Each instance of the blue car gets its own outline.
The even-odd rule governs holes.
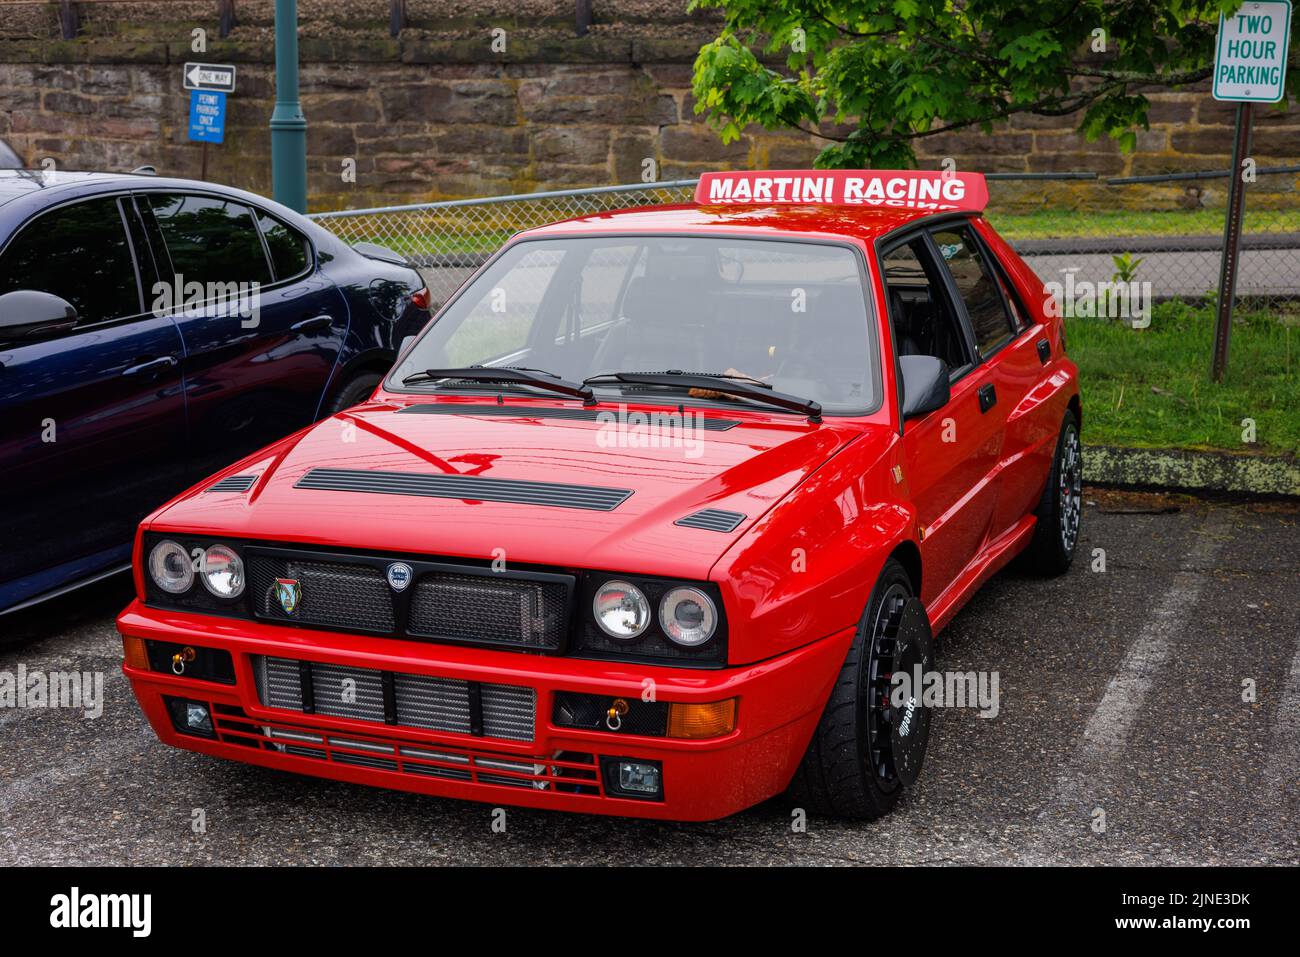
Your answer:
[[[149,511],[210,473],[326,415],[366,399],[395,358],[399,342],[429,319],[427,290],[418,272],[382,246],[351,247],[309,220],[263,197],[213,184],[148,175],[0,170],[0,616],[128,568],[134,528]]]

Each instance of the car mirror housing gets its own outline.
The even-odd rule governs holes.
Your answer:
[[[76,324],[78,316],[75,308],[65,300],[52,294],[33,290],[17,290],[0,296],[0,340],[13,341],[32,340],[57,335],[71,330]]]
[[[902,382],[902,419],[906,420],[923,415],[943,407],[949,402],[950,394],[949,369],[944,361],[935,357],[922,355],[899,356],[899,365]]]

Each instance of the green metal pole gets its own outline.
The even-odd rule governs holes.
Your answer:
[[[301,213],[305,213],[307,208],[306,146],[307,123],[299,101],[297,27],[297,0],[275,0],[276,103],[270,120],[273,193],[275,200]]]

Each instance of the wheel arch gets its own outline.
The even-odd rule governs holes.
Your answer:
[[[896,560],[905,570],[912,584],[914,595],[920,598],[923,579],[923,573],[922,560],[919,548],[916,543],[906,538],[895,546],[888,557]]]

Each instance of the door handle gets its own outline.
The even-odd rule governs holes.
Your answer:
[[[1036,346],[1041,365],[1045,365],[1049,361],[1051,354],[1051,345],[1049,340],[1045,338],[1037,341]]]
[[[989,383],[982,386],[978,389],[978,394],[980,409],[981,413],[985,413],[996,404],[997,399],[994,384]]]
[[[332,316],[328,314],[322,314],[306,319],[302,320],[294,324],[290,327],[290,331],[296,334],[301,334],[314,331],[325,328],[332,324],[333,320]]]
[[[175,367],[178,363],[177,357],[169,355],[130,366],[122,371],[121,376],[139,376],[162,371],[163,369]]]

